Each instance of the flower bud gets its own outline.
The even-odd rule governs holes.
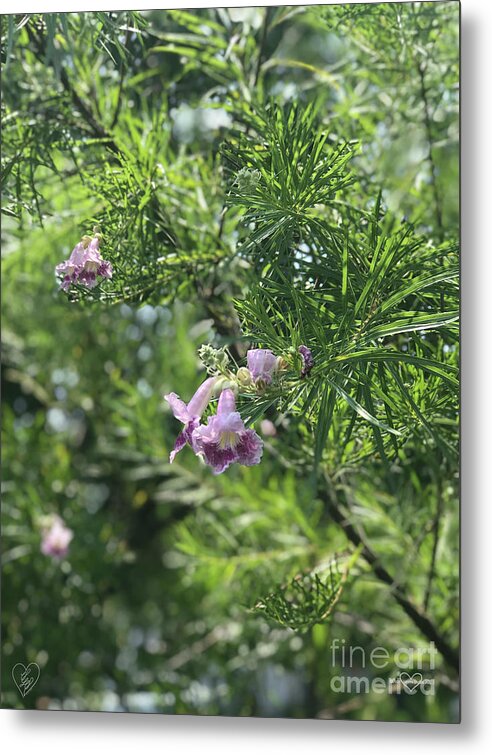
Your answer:
[[[261,378],[258,378],[255,382],[257,393],[261,394],[265,392],[266,389],[269,384],[267,381]]]
[[[236,396],[238,391],[238,387],[236,382],[231,380],[226,377],[219,377],[217,381],[214,386],[214,395],[219,396],[225,389],[229,389],[233,391]]]
[[[281,356],[277,358],[276,369],[279,371],[284,371],[288,369],[289,365],[288,361],[282,356]]]
[[[301,345],[298,350],[298,351],[301,356],[302,363],[301,374],[301,378],[306,378],[309,374],[314,365],[314,361],[311,350],[307,347],[305,345]]]
[[[253,383],[252,375],[248,368],[244,367],[240,367],[237,371],[236,376],[237,381],[241,386],[246,387],[251,386]]]

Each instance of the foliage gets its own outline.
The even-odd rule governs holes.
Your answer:
[[[2,16],[3,482],[3,703],[7,707],[145,710],[183,713],[447,721],[456,720],[458,620],[458,6],[457,2]],[[174,390],[187,400],[203,378],[204,343],[226,350],[234,367],[243,365],[247,347],[270,348],[284,363],[270,386],[241,390],[237,406],[247,422],[265,435],[262,464],[214,476],[187,450],[171,466],[167,461],[178,429],[161,396]],[[434,636],[440,641],[435,696],[337,695],[329,685],[335,671],[329,647],[334,638],[365,648],[423,647]],[[113,279],[60,293],[53,269],[96,224],[101,230],[101,253],[113,264]],[[40,553],[41,519],[54,512],[75,532],[68,557],[56,563]],[[20,699],[9,678],[12,665],[27,660],[39,663],[42,674],[32,698]],[[301,378],[301,344],[311,349],[315,366]],[[376,675],[395,676],[390,666]]]
[[[281,585],[256,603],[254,610],[260,612],[281,624],[295,630],[308,629],[326,620],[336,604],[340,596],[343,587],[344,575],[339,573],[337,559],[329,565],[326,577],[321,576],[316,572],[303,575],[297,575],[286,584]]]

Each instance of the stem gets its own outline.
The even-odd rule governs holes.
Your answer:
[[[118,120],[121,108],[122,102],[123,85],[124,81],[125,70],[124,61],[123,55],[120,62],[119,84],[116,107],[111,124],[110,130],[113,130]],[[130,31],[131,30],[127,29],[125,38],[125,42],[124,46],[127,48],[129,41],[130,35]]]
[[[268,28],[271,14],[271,7],[266,7],[262,29],[260,44],[256,68],[253,81],[253,89],[257,86],[259,79],[261,71],[261,67],[265,50],[265,46],[268,32]]]
[[[432,527],[432,531],[434,535],[430,567],[427,585],[424,601],[424,610],[427,611],[429,604],[433,580],[435,575],[438,542],[440,533],[440,522],[442,514],[442,487],[439,479],[437,482],[437,505]]]

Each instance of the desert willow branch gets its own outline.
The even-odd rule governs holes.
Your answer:
[[[401,586],[396,586],[396,581],[385,568],[381,565],[380,560],[374,551],[369,547],[364,538],[347,519],[340,507],[339,503],[333,498],[325,487],[319,487],[318,496],[325,505],[329,514],[333,519],[344,531],[349,540],[356,546],[362,546],[361,555],[371,567],[374,573],[379,580],[389,586],[395,599],[407,615],[422,633],[426,637],[433,642],[447,663],[458,672],[459,670],[459,653],[457,649],[453,648],[435,626],[429,617],[406,596]]]
[[[85,103],[72,84],[65,68],[66,67],[60,66],[60,80],[64,90],[70,97],[74,105],[80,113],[82,117],[96,139],[100,139],[105,145],[107,149],[120,159],[121,151],[105,126],[98,121],[91,109],[89,105]],[[46,51],[42,32],[37,30],[35,26],[27,24],[26,28],[29,36],[33,44],[33,50],[36,57],[39,61],[45,64]]]

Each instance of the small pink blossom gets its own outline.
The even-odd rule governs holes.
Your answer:
[[[267,419],[263,419],[260,423],[260,429],[262,434],[266,437],[273,437],[277,435],[277,431],[275,425],[271,420]]]
[[[41,551],[44,555],[49,556],[55,559],[60,560],[68,555],[69,545],[73,538],[73,531],[67,527],[61,518],[54,514],[50,519],[49,525],[43,528],[41,547]]]
[[[93,288],[98,282],[98,278],[111,278],[113,272],[112,267],[110,262],[102,258],[99,249],[99,239],[97,236],[93,238],[86,237],[76,245],[71,254],[69,259],[57,265],[55,269],[58,276],[63,277],[60,286],[62,290],[68,291],[72,284],[77,284],[82,285],[88,288]]]
[[[233,391],[229,389],[224,389],[220,396],[216,415],[209,417],[205,426],[201,425],[196,427],[192,433],[192,445],[196,455],[201,455],[206,463],[211,467],[214,474],[222,474],[231,464],[236,462],[245,466],[251,466],[259,463],[262,455],[263,442],[254,430],[246,428],[239,413],[235,409],[235,397]]]

